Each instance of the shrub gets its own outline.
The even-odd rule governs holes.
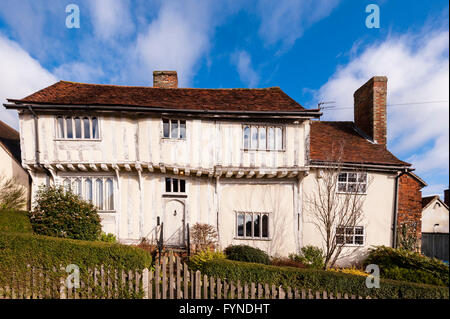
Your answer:
[[[27,265],[44,270],[50,276],[49,280],[53,281],[55,285],[59,285],[60,277],[68,277],[64,269],[67,265],[74,264],[80,268],[81,279],[88,284],[87,269],[99,268],[102,264],[107,275],[107,270],[141,270],[151,265],[151,255],[142,250],[125,245],[101,242],[85,241],[28,234],[8,233],[0,233],[0,286],[11,281],[13,275],[17,281],[22,281],[29,284],[28,275],[30,271]],[[119,290],[119,297],[134,297],[141,295],[141,291],[131,294],[126,290]],[[51,271],[53,267],[57,267],[56,272]],[[82,286],[80,292],[86,292]],[[110,272],[111,277],[115,274]]]
[[[300,268],[307,268],[307,266],[301,262],[288,258],[272,258],[270,264],[274,266],[284,266]]]
[[[289,257],[291,260],[299,262],[305,265],[310,268],[319,269],[324,268],[324,256],[322,250],[319,248],[312,246],[308,245],[310,246],[305,246],[301,248],[301,251],[299,255],[295,254],[290,254]]]
[[[257,248],[245,245],[229,245],[224,251],[228,259],[238,261],[250,262],[257,263],[266,264],[270,264],[270,259],[268,255],[263,251]]]
[[[200,269],[205,262],[215,259],[225,259],[225,255],[223,252],[219,251],[215,251],[207,249],[207,250],[200,251],[194,255],[190,257],[189,264],[190,268],[197,270]]]
[[[100,234],[99,241],[111,243],[117,243],[117,240],[114,234],[109,233],[107,234],[103,232]]]
[[[352,268],[331,268],[327,270],[330,271],[339,272],[343,273],[366,277],[370,275],[364,271],[355,267],[350,267]]]
[[[194,244],[197,251],[201,250],[202,251],[208,249],[213,249],[217,241],[217,234],[216,230],[213,225],[197,223],[191,227],[190,235],[191,235],[192,244]]]
[[[211,276],[219,277],[226,280],[235,282],[238,280],[249,283],[264,283],[300,289],[310,289],[314,291],[324,291],[338,293],[346,293],[361,296],[369,296],[379,298],[397,299],[398,298],[423,298],[427,299],[434,298],[449,298],[449,292],[448,287],[443,287],[381,279],[380,284],[380,288],[374,289],[367,288],[365,282],[365,277],[330,271],[311,269],[301,269],[290,267],[282,267],[234,261],[226,260],[212,260],[204,263],[200,269],[202,273]]]
[[[0,209],[17,210],[24,209],[26,205],[27,201],[27,192],[26,188],[21,185],[17,184],[16,178],[11,178],[7,179],[0,175]]]
[[[7,232],[28,233],[32,233],[32,228],[29,217],[27,212],[23,211],[7,210],[0,210],[0,232]]]
[[[101,232],[101,225],[97,210],[94,205],[81,199],[79,196],[70,191],[66,191],[61,187],[51,187],[41,187],[38,191],[36,197],[36,204],[33,211],[30,214],[30,219],[35,233],[42,235],[61,237],[84,240],[97,240]]]
[[[402,249],[394,249],[389,247],[381,246],[370,250],[367,258],[364,263],[364,265],[371,264],[379,265],[382,278],[405,280],[410,280],[414,282],[418,282],[431,284],[435,284],[439,283],[448,286],[449,282],[449,266],[437,259],[427,257],[418,253]]]

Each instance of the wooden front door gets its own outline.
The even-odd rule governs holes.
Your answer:
[[[185,207],[184,203],[177,199],[173,199],[166,202],[165,208],[164,229],[164,244],[170,246],[176,246],[180,247],[184,245],[184,223]]]

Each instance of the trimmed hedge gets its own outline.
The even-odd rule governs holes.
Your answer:
[[[320,291],[324,290],[335,293],[344,293],[390,299],[407,298],[420,299],[449,298],[449,291],[448,287],[443,287],[381,279],[380,284],[380,288],[367,288],[365,282],[365,277],[336,272],[311,269],[301,269],[290,267],[282,267],[226,260],[213,260],[204,263],[198,270],[207,275],[229,280],[235,281],[273,284],[277,286],[281,285],[287,287],[303,289],[302,288]]]
[[[0,232],[15,233],[31,233],[33,232],[31,224],[28,215],[27,211],[5,210],[0,210]]]
[[[265,252],[260,249],[256,248],[246,245],[229,245],[224,251],[228,259],[236,261],[253,262],[253,263],[270,264],[270,258]]]
[[[64,268],[70,264],[76,264],[80,269],[80,274],[83,281],[87,279],[87,269],[99,268],[102,264],[106,270],[110,269],[125,270],[141,270],[150,266],[152,259],[149,253],[141,249],[125,245],[102,242],[96,242],[67,239],[28,234],[8,233],[0,233],[0,284],[10,282],[13,275],[17,279],[22,280],[25,284],[28,280],[26,274],[30,272],[27,265],[48,271],[53,274],[51,280],[55,280],[59,284],[59,278],[68,275],[64,269],[58,269],[54,274],[52,273],[53,267],[60,268],[60,266]],[[130,295],[125,290],[121,292],[121,297],[138,297],[142,292]]]

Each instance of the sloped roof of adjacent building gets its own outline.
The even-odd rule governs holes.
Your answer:
[[[0,122],[0,142],[17,162],[21,163],[21,156],[20,141],[19,132],[9,126],[5,123],[1,121]]]
[[[448,208],[447,204],[445,204],[442,200],[439,195],[432,195],[430,196],[422,197],[422,209],[425,209],[429,204],[435,200],[439,201],[441,204]]]
[[[337,160],[332,156],[339,156],[342,163],[363,164],[387,165],[398,166],[410,166],[410,164],[400,160],[396,157],[383,146],[372,142],[365,137],[357,128],[353,122],[331,121],[312,121],[310,135],[310,159],[314,162],[331,162]]]
[[[221,111],[244,111],[275,112],[279,111],[290,112],[308,112],[320,110],[306,109],[290,97],[278,87],[274,87],[258,89],[208,89],[186,88],[163,88],[109,85],[79,83],[60,81],[50,86],[19,100],[13,99],[7,100],[15,103],[26,103],[52,105],[80,105],[135,106],[156,108]]]

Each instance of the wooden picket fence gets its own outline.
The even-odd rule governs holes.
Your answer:
[[[8,285],[0,286],[0,298],[27,299],[42,299],[46,298],[59,299],[105,299],[128,298],[159,299],[363,299],[363,297],[341,293],[334,294],[326,291],[312,291],[308,289],[293,289],[289,287],[276,286],[265,283],[243,283],[239,281],[235,282],[202,274],[198,271],[189,270],[186,263],[182,262],[180,258],[172,255],[161,258],[161,263],[155,265],[154,269],[146,269],[134,271],[121,271],[102,268],[90,270],[81,282],[80,288],[67,288],[64,276],[54,276],[57,272],[55,267],[52,274],[39,268],[31,268],[25,279],[20,281],[12,278]]]

